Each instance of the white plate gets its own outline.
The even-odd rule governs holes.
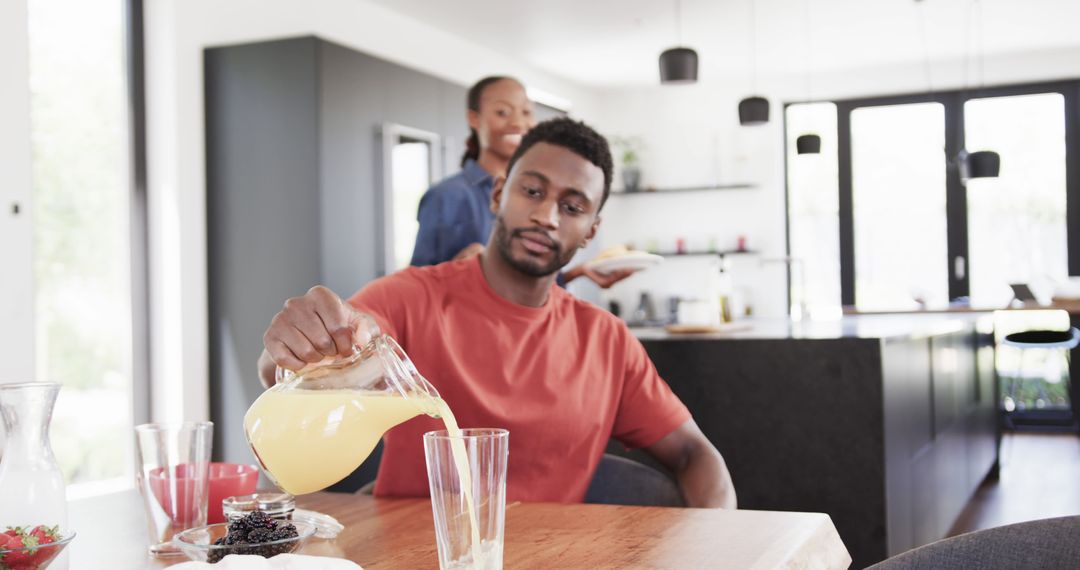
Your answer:
[[[632,252],[620,256],[607,258],[600,260],[593,260],[586,263],[586,267],[599,273],[610,273],[614,271],[625,270],[639,270],[654,266],[662,262],[664,257],[644,252]]]

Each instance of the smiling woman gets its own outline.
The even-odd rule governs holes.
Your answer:
[[[489,207],[494,180],[506,175],[507,164],[520,143],[522,137],[535,123],[532,104],[523,85],[515,79],[502,76],[491,76],[480,80],[469,89],[466,101],[466,114],[470,130],[461,164],[462,171],[441,181],[426,192],[420,202],[417,216],[419,224],[411,265],[432,265],[455,259],[470,257],[481,251],[491,231],[493,215]]]

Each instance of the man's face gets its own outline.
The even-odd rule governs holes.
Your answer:
[[[496,217],[493,237],[498,254],[511,266],[525,274],[536,277],[548,276],[558,271],[570,261],[578,249],[594,236],[600,221],[598,214],[603,194],[604,178],[602,169],[564,147],[542,142],[534,145],[520,157],[506,179],[497,181],[494,189],[492,207]]]

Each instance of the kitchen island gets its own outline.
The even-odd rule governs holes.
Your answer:
[[[962,315],[849,316],[829,322],[751,321],[745,330],[723,334],[675,335],[660,329],[634,329],[661,374],[690,409],[702,430],[724,455],[736,484],[740,509],[828,512],[852,555],[854,566],[860,568],[902,551],[945,537],[970,497],[987,474],[996,474],[998,433],[995,408],[993,321],[987,313]]]

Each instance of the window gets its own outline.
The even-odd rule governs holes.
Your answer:
[[[948,301],[944,109],[938,102],[857,108],[851,114],[851,152],[855,254],[856,305],[859,310],[893,310],[916,309],[922,306],[944,306]]]
[[[431,150],[429,143],[416,141],[403,141],[393,147],[392,156],[392,166],[394,205],[394,245],[395,263],[393,270],[402,269],[409,266],[414,248],[419,227],[417,215],[421,198],[432,183],[430,174]]]
[[[63,383],[53,416],[51,434],[54,451],[73,497],[88,493],[90,488],[131,485],[133,459],[132,428],[134,421],[132,364],[128,137],[123,1],[113,0],[29,0],[32,166],[33,178],[36,365],[38,379]]]
[[[838,279],[841,305],[863,311],[898,311],[961,304],[981,308],[1002,308],[1013,298],[1009,283],[1027,283],[1045,301],[1057,284],[1080,272],[1080,225],[1080,208],[1066,208],[1080,202],[1080,143],[1080,123],[1080,81],[1037,84],[835,101],[836,154],[832,155],[824,135],[822,154],[813,158],[836,163],[837,223],[832,227],[831,198],[812,189],[830,185],[824,174],[833,166],[820,165],[815,172],[789,149],[787,167],[790,274],[792,311],[803,299],[812,307],[822,299],[835,298],[835,284]],[[959,156],[961,151],[995,150],[1002,158],[999,177],[961,181]],[[809,104],[788,104],[787,145],[802,133]],[[806,258],[805,279],[799,277],[797,260]],[[816,275],[813,266],[830,268],[831,275]],[[812,127],[823,134],[833,124]],[[834,231],[836,242],[824,235]]]
[[[968,225],[970,261],[970,292],[972,304],[979,306],[1006,306],[1012,299],[1011,283],[1028,283],[1047,301],[1055,283],[1065,282],[1069,274],[1067,266],[1065,98],[1059,93],[1040,94],[973,99],[964,104],[966,145],[970,150],[993,149],[1003,158],[999,178],[970,180],[967,186]]]
[[[384,274],[408,267],[411,260],[419,227],[417,216],[420,201],[428,188],[441,177],[440,138],[437,134],[401,125],[386,123],[382,127],[384,162],[383,167],[385,187],[383,197],[385,227],[383,236],[385,253]]]
[[[839,241],[838,234],[839,223],[836,118],[836,104],[826,103],[792,104],[786,107],[788,208],[791,279],[790,295],[793,314],[801,316],[805,308],[811,318],[839,315],[841,303]],[[797,137],[806,133],[815,133],[822,137],[821,154],[798,155],[795,144]]]

